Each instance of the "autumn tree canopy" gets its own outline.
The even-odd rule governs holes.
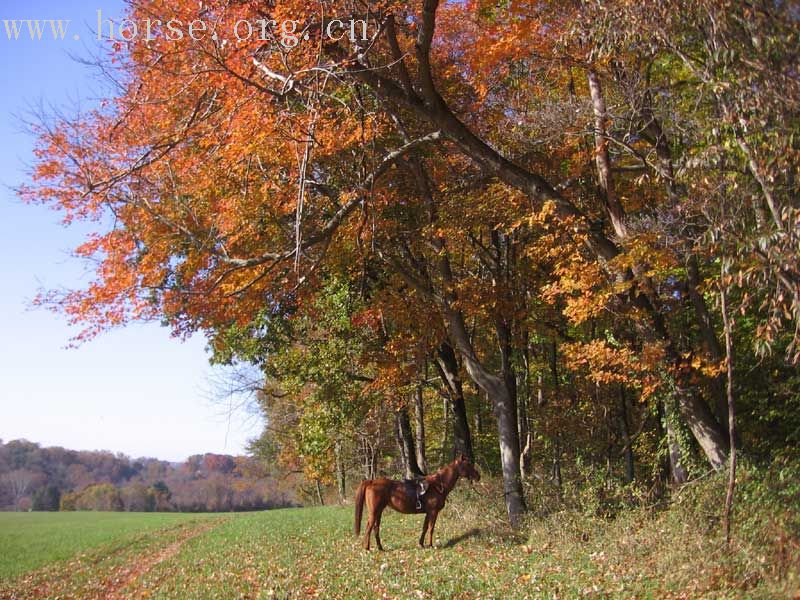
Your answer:
[[[134,320],[161,320],[179,334],[205,332],[216,361],[255,363],[265,374],[259,396],[269,424],[256,448],[278,454],[319,484],[353,469],[374,475],[395,431],[405,466],[430,463],[426,449],[467,451],[502,473],[511,523],[525,510],[523,483],[533,469],[546,470],[558,485],[571,458],[588,455],[600,463],[621,455],[625,480],[663,476],[683,481],[698,456],[715,469],[725,465],[729,443],[719,291],[727,290],[734,304],[737,368],[751,374],[737,382],[745,445],[753,452],[770,452],[796,437],[800,314],[798,140],[797,14],[790,5],[726,1],[606,2],[266,2],[133,0],[128,6],[129,34],[110,44],[99,66],[113,83],[107,99],[89,112],[41,121],[33,180],[20,194],[63,211],[65,223],[87,219],[97,226],[76,254],[96,262],[95,278],[86,288],[40,297],[81,326],[79,341]],[[169,23],[202,23],[207,35],[177,37]],[[143,36],[141,23],[161,21]]]

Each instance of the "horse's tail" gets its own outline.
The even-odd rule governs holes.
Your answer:
[[[367,485],[367,480],[363,480],[357,490],[355,498],[355,520],[354,529],[355,535],[360,535],[362,516],[365,497],[365,493]]]

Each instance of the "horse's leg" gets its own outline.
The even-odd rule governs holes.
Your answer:
[[[429,546],[432,547],[433,545],[433,540],[434,530],[436,522],[438,515],[438,511],[432,511],[430,515],[429,540]]]
[[[368,551],[370,548],[370,540],[372,531],[375,524],[375,520],[376,514],[375,508],[372,497],[368,492],[367,499],[368,518],[364,543],[364,548]]]
[[[419,543],[420,547],[424,548],[424,541],[429,522],[429,513],[426,512],[421,537],[420,535]]]
[[[380,530],[382,514],[384,507],[379,507],[376,513],[375,526],[374,531],[375,529],[375,537],[377,546],[380,551],[384,551],[380,538]]]
[[[371,536],[374,524],[374,519],[371,514],[368,519],[364,543],[364,548],[369,551],[370,549]]]

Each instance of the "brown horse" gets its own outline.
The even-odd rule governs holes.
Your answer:
[[[450,464],[439,469],[436,473],[424,477],[428,490],[421,496],[417,495],[418,483],[411,481],[399,481],[383,478],[362,481],[357,491],[355,499],[355,535],[360,534],[363,509],[365,502],[368,510],[368,517],[364,547],[369,551],[371,534],[374,530],[376,543],[379,550],[383,550],[380,538],[381,514],[388,505],[400,513],[409,514],[426,514],[419,544],[424,547],[425,532],[429,531],[429,546],[432,546],[434,528],[438,514],[444,506],[447,496],[454,487],[459,478],[463,476],[472,481],[479,481],[480,475],[472,463],[462,454]]]

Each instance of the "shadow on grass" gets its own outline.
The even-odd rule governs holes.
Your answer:
[[[468,539],[479,536],[483,533],[483,530],[479,528],[472,528],[464,533],[450,539],[441,546],[443,548],[450,548]]]

